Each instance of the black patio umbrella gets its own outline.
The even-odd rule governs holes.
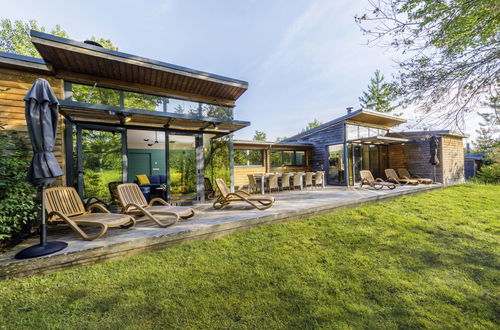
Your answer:
[[[429,140],[430,154],[430,158],[429,162],[432,166],[433,164],[434,178],[434,182],[436,182],[436,167],[440,162],[438,156],[439,139],[435,136],[431,136]]]
[[[45,255],[53,253],[65,248],[68,243],[55,241],[47,242],[46,235],[45,202],[43,197],[45,188],[51,184],[55,179],[63,174],[61,169],[53,153],[57,129],[59,103],[49,83],[44,79],[37,79],[29,91],[24,98],[25,104],[25,113],[28,130],[33,150],[33,158],[27,175],[26,180],[41,189],[42,197],[42,218],[40,226],[40,244],[29,247],[21,251],[15,255],[15,259],[26,259]]]

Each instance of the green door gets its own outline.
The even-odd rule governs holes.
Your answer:
[[[147,175],[151,175],[151,155],[148,153],[128,153],[128,182],[132,182],[135,180],[135,176],[143,174]]]

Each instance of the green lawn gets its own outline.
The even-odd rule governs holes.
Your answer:
[[[500,186],[484,186],[467,184],[353,209],[288,223],[264,226],[211,241],[191,243],[118,261],[78,268],[54,274],[0,282],[0,328],[152,328],[315,328],[498,328],[499,304],[499,224]]]

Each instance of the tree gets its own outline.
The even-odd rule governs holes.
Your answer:
[[[494,98],[490,100],[489,106],[493,109],[494,113],[479,113],[484,120],[479,125],[480,127],[476,131],[478,135],[474,144],[474,152],[484,153],[486,154],[484,158],[485,164],[489,164],[497,162],[500,162],[500,140],[498,136],[500,123],[499,112],[499,98]]]
[[[500,8],[497,0],[458,0],[440,1],[418,0],[370,0],[371,10],[355,17],[363,32],[370,36],[369,43],[386,46],[397,51],[397,60],[400,70],[396,77],[398,92],[402,97],[403,104],[417,104],[423,115],[431,115],[437,118],[437,122],[445,126],[463,127],[465,114],[474,111],[483,102],[489,98],[498,96],[499,87],[497,80],[500,74],[500,27],[499,20]]]
[[[255,141],[266,141],[267,137],[266,133],[262,131],[256,130],[253,139]]]
[[[363,96],[359,98],[362,108],[372,109],[381,112],[385,112],[385,113],[393,111],[397,107],[390,105],[395,96],[395,87],[391,84],[384,81],[385,77],[381,74],[379,70],[376,70],[373,78],[371,78],[370,83],[368,87],[368,91],[363,92]]]
[[[282,141],[287,139],[287,137],[285,136],[281,137],[277,137],[275,141],[277,143],[281,142]]]
[[[306,127],[302,129],[302,133],[319,126],[324,124],[316,119],[312,120],[314,121],[308,123]]]

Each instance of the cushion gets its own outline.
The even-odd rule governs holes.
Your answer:
[[[148,176],[149,180],[149,183],[154,184],[160,184],[160,179],[159,175],[150,175]]]
[[[147,184],[151,184],[150,183],[149,179],[147,175],[136,175],[136,177],[138,181],[139,185]]]

